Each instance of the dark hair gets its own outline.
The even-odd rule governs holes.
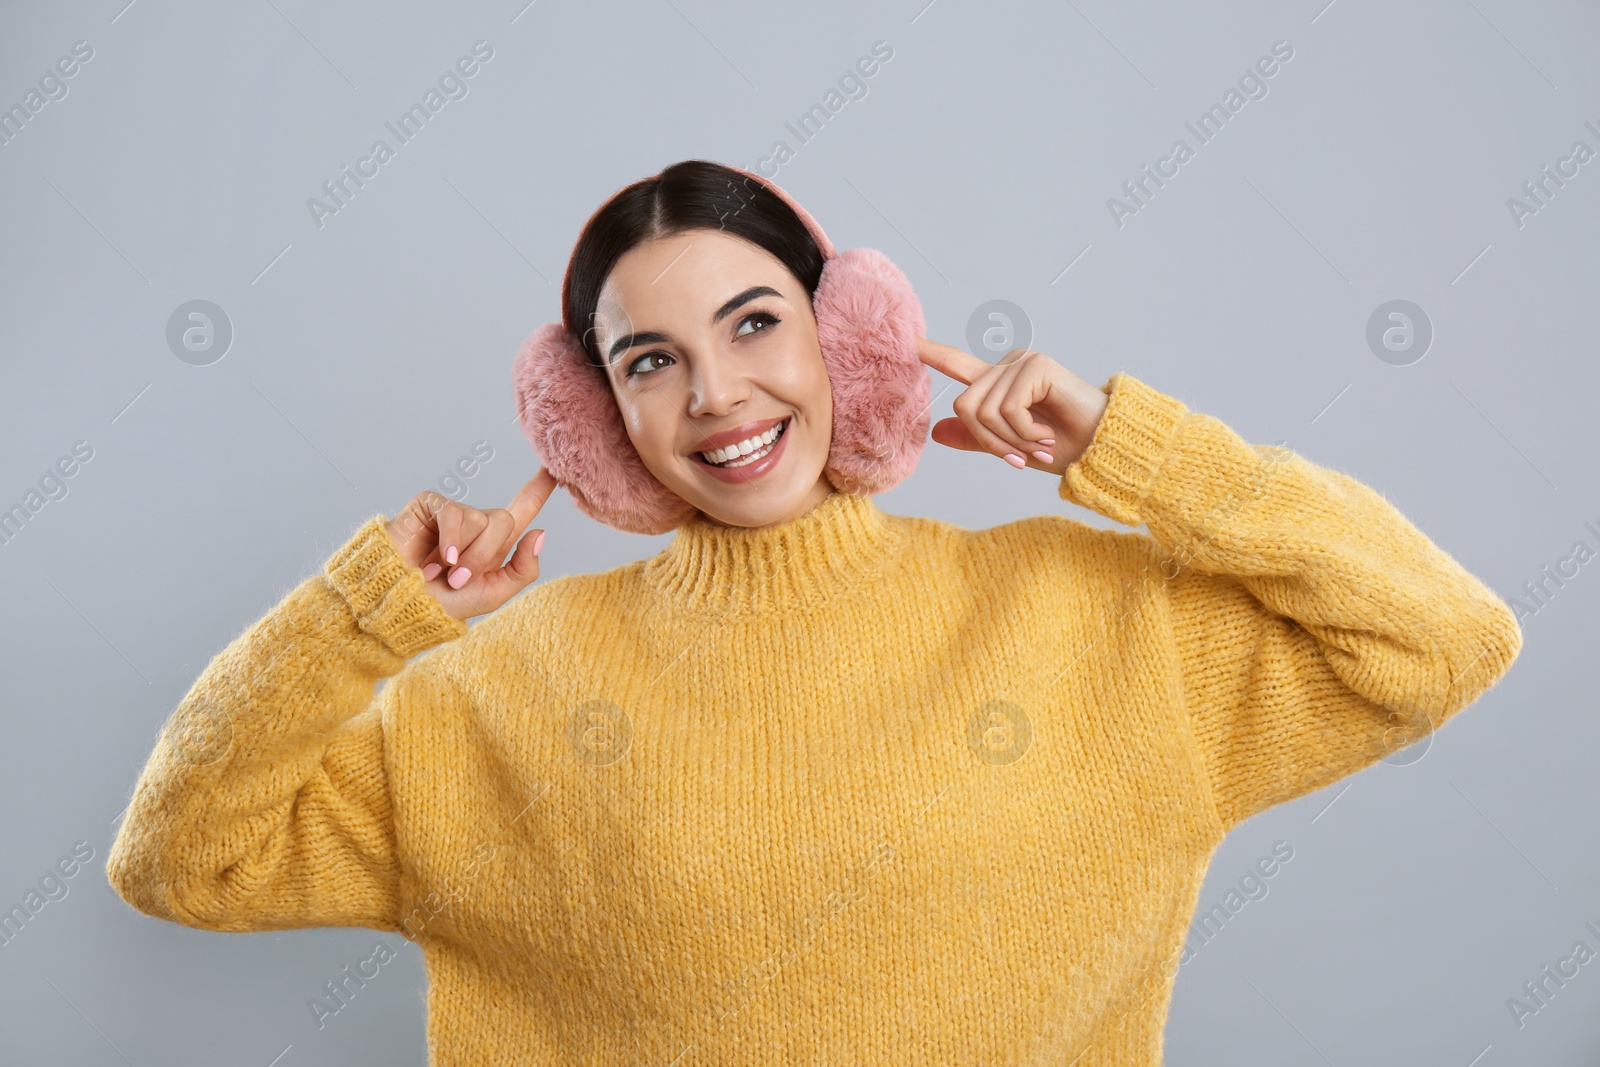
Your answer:
[[[564,324],[580,339],[590,364],[604,373],[605,367],[595,343],[593,318],[606,277],[624,254],[646,240],[670,236],[695,228],[716,229],[746,239],[778,258],[811,295],[815,292],[825,262],[812,233],[788,204],[763,184],[731,168],[706,160],[685,160],[626,187],[601,208],[585,226],[577,242],[562,295]]]

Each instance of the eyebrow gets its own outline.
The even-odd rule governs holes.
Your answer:
[[[782,297],[781,293],[769,286],[754,286],[739,293],[720,306],[711,316],[710,325],[715,325],[742,305],[762,296]],[[647,331],[627,334],[619,338],[611,345],[607,360],[608,364],[614,361],[621,352],[638,345],[652,343],[670,342],[671,338],[667,334],[657,331]]]

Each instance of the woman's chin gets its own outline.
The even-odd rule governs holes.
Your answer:
[[[727,494],[741,499],[716,498],[709,496],[692,502],[708,520],[718,525],[744,527],[758,527],[780,522],[798,512],[801,506],[799,494],[788,500],[764,493],[756,500],[747,494]]]
[[[819,469],[813,477],[802,479],[787,478],[779,480],[760,479],[751,482],[731,484],[713,482],[677,489],[678,493],[714,523],[726,526],[757,527],[779,523],[802,514],[817,502],[812,496],[824,498],[834,489]]]

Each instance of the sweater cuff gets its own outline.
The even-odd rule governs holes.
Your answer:
[[[468,628],[465,622],[450,615],[426,589],[420,569],[409,566],[399,555],[386,535],[387,518],[381,514],[370,517],[344,545],[328,559],[323,570],[330,584],[345,598],[362,630],[380,639],[396,654],[407,659],[441,642],[464,635]]]
[[[1144,523],[1140,510],[1158,469],[1168,454],[1179,425],[1189,412],[1182,402],[1121,371],[1113,375],[1101,389],[1109,395],[1108,404],[1085,452],[1064,470],[1058,491],[1060,497],[1134,527]]]

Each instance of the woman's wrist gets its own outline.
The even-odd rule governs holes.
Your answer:
[[[1107,402],[1086,449],[1064,470],[1059,489],[1059,496],[1131,526],[1143,524],[1142,505],[1175,438],[1180,423],[1189,413],[1185,404],[1124,372],[1117,372],[1100,388]]]
[[[393,545],[387,531],[388,519],[378,514],[365,521],[348,542],[330,557],[323,568],[330,585],[344,598],[362,629],[383,641],[395,654],[408,659],[428,648],[466,633],[466,623],[449,615],[424,586],[421,572],[407,564]]]

